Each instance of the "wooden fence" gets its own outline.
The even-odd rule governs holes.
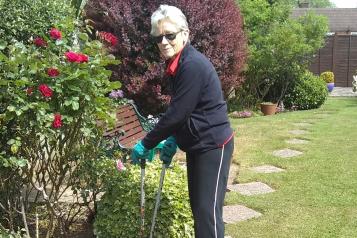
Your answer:
[[[352,85],[353,75],[356,75],[357,67],[357,35],[345,34],[335,34],[335,35],[327,37],[325,45],[316,55],[311,65],[310,66],[310,70],[314,73],[319,75],[325,71],[330,71],[334,72],[335,76],[335,86],[340,87],[351,87]]]

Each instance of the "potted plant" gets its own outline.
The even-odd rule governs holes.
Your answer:
[[[325,71],[327,72],[323,72],[320,76],[320,78],[326,82],[328,91],[331,92],[333,90],[334,86],[334,73],[330,71]]]
[[[277,107],[277,103],[269,102],[263,102],[261,103],[260,104],[261,112],[265,115],[274,115],[276,113]]]
[[[352,86],[352,90],[353,92],[357,92],[357,75],[354,75],[353,77]]]

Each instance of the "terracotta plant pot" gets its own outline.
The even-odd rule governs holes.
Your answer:
[[[275,103],[261,103],[260,106],[261,108],[261,112],[265,115],[274,115],[276,112],[277,108],[277,104]]]

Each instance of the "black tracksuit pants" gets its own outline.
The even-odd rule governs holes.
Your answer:
[[[224,238],[224,225],[222,215],[223,204],[226,191],[228,176],[234,145],[234,137],[229,142],[220,148],[215,149],[200,153],[186,153],[187,161],[188,184],[190,203],[194,219],[195,238]]]

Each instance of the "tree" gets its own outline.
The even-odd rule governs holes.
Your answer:
[[[277,1],[271,5],[267,0],[241,0],[237,3],[240,5],[245,21],[245,27],[248,37],[249,47],[248,66],[245,72],[246,80],[236,99],[241,104],[248,107],[253,106],[260,101],[271,101],[278,102],[284,95],[288,86],[307,68],[309,62],[316,50],[320,48],[323,44],[325,35],[327,31],[327,22],[325,18],[311,13],[297,20],[289,19],[290,9],[287,5],[280,1]]]
[[[106,0],[102,1],[96,0],[90,0],[85,8],[87,17],[94,21],[95,30],[111,32],[118,37],[119,42],[113,49],[113,53],[124,62],[117,67],[113,67],[113,79],[121,81],[127,97],[132,98],[147,113],[156,113],[162,111],[169,101],[167,82],[162,79],[165,65],[159,55],[157,47],[150,39],[150,17],[160,4],[167,4],[179,7],[187,17],[189,22],[191,43],[211,60],[216,69],[221,80],[224,93],[226,97],[231,93],[232,89],[237,88],[244,80],[240,73],[245,61],[246,45],[240,12],[233,0],[208,1],[180,0],[153,1],[137,0]]]

